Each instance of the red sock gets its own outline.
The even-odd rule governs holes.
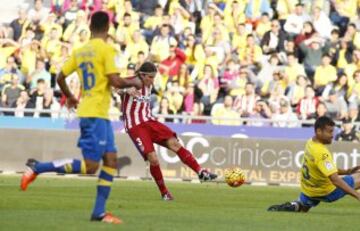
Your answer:
[[[159,165],[150,165],[150,172],[156,183],[161,193],[161,195],[163,195],[168,192],[168,191],[165,185],[162,173]]]
[[[182,147],[177,151],[177,154],[183,163],[190,167],[191,169],[197,173],[201,170],[201,166],[198,163],[194,157],[191,152],[190,152],[186,149]]]

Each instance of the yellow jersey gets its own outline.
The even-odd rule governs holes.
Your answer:
[[[72,72],[76,71],[81,82],[82,87],[81,100],[77,110],[78,117],[88,117],[108,119],[109,115],[108,114],[110,105],[111,91],[111,87],[107,75],[109,74],[120,73],[116,60],[116,50],[111,46],[107,44],[101,39],[91,39],[89,42],[79,49],[73,51],[71,55],[62,68],[62,72],[65,76],[69,76]]]
[[[327,148],[324,144],[314,141],[311,139],[307,141],[305,146],[305,150],[302,168],[301,181],[301,191],[306,195],[310,197],[319,197],[327,195],[333,191],[337,187],[330,182],[329,176],[338,172],[335,162],[333,160],[331,152]]]

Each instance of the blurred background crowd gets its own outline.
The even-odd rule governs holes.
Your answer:
[[[360,121],[359,109],[360,101],[360,0],[213,0],[53,0],[49,2],[35,0],[31,6],[23,5],[19,6],[17,15],[7,23],[0,25],[0,87],[2,108],[13,108],[15,111],[3,111],[4,116],[65,117],[69,115],[65,103],[66,99],[61,93],[56,83],[56,76],[72,50],[79,48],[90,39],[89,18],[93,12],[100,10],[108,12],[112,22],[107,42],[113,45],[118,51],[117,62],[124,77],[134,75],[136,69],[146,60],[156,62],[159,70],[152,96],[153,113],[167,115],[214,116],[210,123],[225,125],[239,125],[244,123],[255,126],[300,127],[303,121],[326,115],[349,124]],[[110,111],[112,120],[120,120],[119,106],[121,102],[120,97],[114,94]],[[75,72],[68,80],[72,92],[80,98],[81,88],[78,76]],[[201,119],[185,119],[159,118],[167,122],[206,123]],[[32,112],[23,112],[24,108],[37,109]],[[270,123],[260,119],[274,119]],[[53,112],[41,112],[50,108]],[[237,118],[248,119],[245,123]]]

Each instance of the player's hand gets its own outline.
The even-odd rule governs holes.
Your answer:
[[[356,198],[359,202],[360,200],[360,193],[357,192],[356,194]]]
[[[74,108],[76,108],[79,102],[73,95],[72,97],[68,98],[67,97],[67,101],[66,104],[69,109]]]
[[[141,96],[141,95],[140,91],[135,88],[136,87],[130,87],[132,88],[128,88],[126,91],[127,94],[134,97],[138,97]]]

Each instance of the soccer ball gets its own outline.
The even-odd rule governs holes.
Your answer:
[[[245,181],[245,175],[243,171],[239,168],[233,168],[231,169],[226,169],[224,173],[225,179],[225,181],[229,186],[234,187],[238,187],[242,185]]]

